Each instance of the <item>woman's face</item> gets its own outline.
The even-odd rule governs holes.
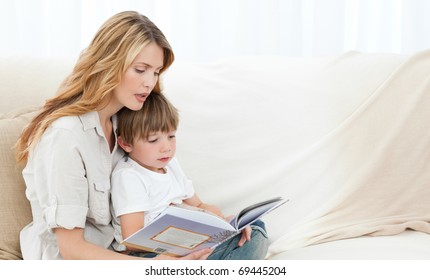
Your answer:
[[[151,92],[158,81],[160,70],[163,66],[163,49],[153,42],[143,47],[143,48],[123,74],[121,83],[114,89],[113,98],[118,104],[121,109],[124,106],[132,110],[137,110],[141,109],[147,97]]]

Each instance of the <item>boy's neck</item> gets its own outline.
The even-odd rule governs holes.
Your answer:
[[[167,173],[167,169],[165,167],[161,168],[154,167],[146,165],[142,163],[138,160],[134,158],[129,155],[128,156],[128,157],[137,163],[142,167],[148,170],[156,173],[165,174]]]

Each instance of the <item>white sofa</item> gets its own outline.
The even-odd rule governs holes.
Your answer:
[[[180,111],[181,119],[178,134],[178,158],[202,199],[220,206],[226,214],[231,214],[253,202],[280,195],[290,199],[286,205],[264,217],[271,242],[268,259],[430,259],[430,131],[429,126],[430,110],[430,51],[425,51],[410,56],[391,54],[375,54],[350,52],[334,57],[304,58],[270,57],[241,57],[229,58],[210,64],[175,63],[163,78],[164,91]],[[5,57],[0,59],[0,218],[0,259],[21,259],[18,236],[19,230],[31,220],[31,213],[24,195],[24,182],[14,161],[12,147],[21,130],[44,100],[54,94],[57,87],[73,65],[75,58],[49,58]]]

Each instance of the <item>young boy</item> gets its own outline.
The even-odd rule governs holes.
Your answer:
[[[142,109],[138,111],[123,109],[118,114],[118,143],[126,153],[125,157],[119,161],[112,174],[112,188],[111,192],[113,211],[113,222],[115,230],[116,250],[123,251],[128,249],[118,243],[149,223],[172,203],[179,204],[183,203],[209,211],[219,216],[223,217],[219,208],[202,202],[195,192],[192,183],[185,175],[175,157],[176,147],[175,133],[179,122],[177,109],[161,94],[152,93],[147,98]],[[251,237],[251,228],[247,227],[239,241],[228,251],[236,251],[235,255],[240,258],[240,251],[235,250],[248,242]]]

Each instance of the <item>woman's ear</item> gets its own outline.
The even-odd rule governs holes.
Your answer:
[[[130,153],[132,151],[133,147],[132,145],[128,143],[120,136],[118,136],[118,144],[125,152]]]

